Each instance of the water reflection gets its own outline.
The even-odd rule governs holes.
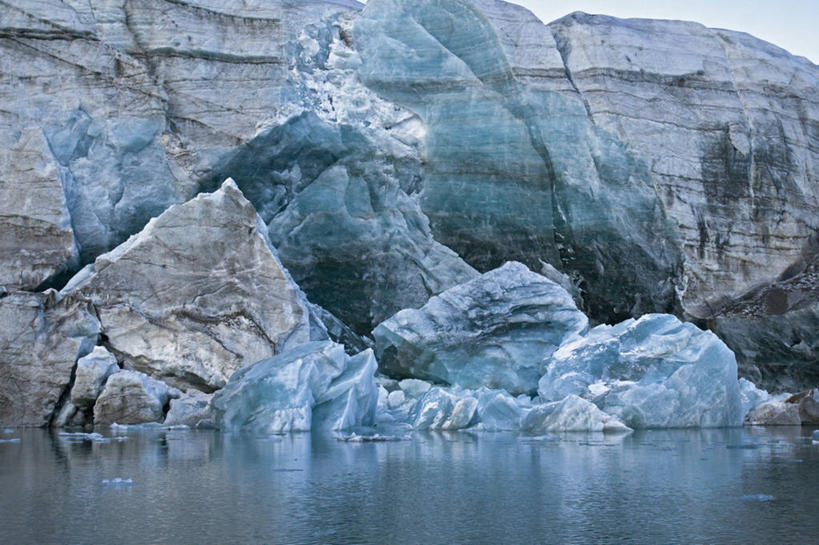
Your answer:
[[[331,543],[618,542],[787,542],[819,534],[819,501],[812,485],[819,481],[819,446],[811,445],[810,430],[798,428],[748,428],[725,430],[644,431],[625,435],[579,434],[532,438],[502,433],[422,433],[407,441],[351,443],[305,434],[272,437],[173,430],[128,430],[124,441],[101,442],[39,430],[15,432],[21,443],[0,443],[0,534],[2,543],[142,543],[159,542],[190,543]],[[133,479],[133,487],[102,486],[103,480]]]

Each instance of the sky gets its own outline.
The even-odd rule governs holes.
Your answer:
[[[699,22],[707,26],[743,31],[775,44],[795,54],[806,57],[815,63],[819,63],[819,0],[512,0],[518,4],[523,5],[532,11],[543,21],[547,23],[574,11],[610,15],[623,18],[632,17],[687,20]]]

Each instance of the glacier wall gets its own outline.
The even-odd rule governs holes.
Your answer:
[[[222,387],[237,368],[277,354],[278,344],[257,308],[238,318],[256,347],[245,356],[211,311],[191,310],[188,289],[227,281],[224,271],[248,263],[248,241],[265,238],[264,258],[299,304],[300,341],[335,339],[354,355],[373,345],[371,331],[400,312],[424,314],[433,298],[514,260],[568,290],[575,305],[593,324],[622,322],[649,313],[670,313],[716,333],[735,352],[741,375],[775,391],[806,389],[819,383],[819,241],[819,195],[816,172],[819,132],[816,65],[750,36],[677,21],[625,20],[575,13],[546,25],[525,9],[499,0],[372,0],[365,6],[351,0],[295,1],[131,0],[124,2],[42,0],[8,4],[0,15],[0,305],[14,334],[0,350],[2,389],[10,391],[22,354],[43,354],[43,347],[79,335],[81,348],[55,352],[60,372],[37,392],[36,410],[24,406],[26,421],[43,423],[94,418],[88,399],[73,417],[69,405],[76,362],[96,344],[110,349],[120,367],[208,392]],[[143,283],[102,282],[83,297],[102,326],[74,336],[58,316],[75,294],[55,295],[75,274],[146,229],[153,218],[219,188],[231,176],[247,210],[245,230],[220,227],[217,216],[186,216],[177,239],[149,241],[159,254],[169,241],[175,275],[160,271]],[[147,347],[135,332],[164,327],[173,321],[175,339],[195,332],[224,342],[228,372],[211,373],[206,350]],[[428,380],[448,382],[451,376],[392,361],[388,350],[378,362],[398,378],[418,373]],[[231,299],[228,292],[262,292],[268,277],[208,294],[215,310]],[[520,384],[503,383],[516,393],[532,392],[545,364],[541,360]],[[201,408],[210,393],[183,392],[172,399],[179,407]],[[187,313],[181,322],[149,309],[173,299]],[[119,279],[147,271],[121,251]],[[493,332],[467,320],[461,333],[491,339]],[[566,403],[566,409],[594,416],[583,403]],[[45,321],[15,320],[36,308]],[[143,377],[122,383],[146,391]],[[505,400],[490,406],[518,414]],[[179,286],[151,294],[148,285]],[[468,387],[498,387],[492,379]],[[70,286],[88,280],[89,267]],[[507,315],[527,317],[525,307]]]

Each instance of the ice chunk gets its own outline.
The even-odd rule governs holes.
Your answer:
[[[515,430],[519,429],[521,420],[525,412],[521,405],[526,402],[514,398],[505,391],[482,389],[478,393],[478,406],[477,411],[480,428],[489,431]]]
[[[123,487],[132,486],[135,482],[130,478],[122,478],[118,477],[113,479],[102,479],[102,486]]]
[[[9,439],[0,439],[0,444],[5,443],[9,444],[20,443],[22,439],[18,438],[13,438]]]
[[[560,401],[537,405],[533,407],[523,419],[521,425],[522,430],[531,434],[543,434],[547,432],[570,431],[599,432],[626,432],[631,430],[617,418],[605,413],[592,403],[575,395],[571,394]]]
[[[341,375],[334,379],[326,391],[317,397],[316,406],[313,413],[314,429],[341,430],[364,426],[374,425],[378,394],[378,390],[375,384],[374,375],[377,369],[377,364],[372,350],[368,349],[352,357],[348,356]]]
[[[248,429],[260,433],[282,433],[290,431],[308,431],[314,428],[344,429],[355,426],[365,426],[374,424],[378,393],[374,378],[376,363],[371,350],[367,350],[354,357],[347,356],[342,345],[327,341],[308,343],[252,365],[237,372],[225,387],[215,394],[212,402],[217,425],[224,430]]]
[[[413,412],[413,427],[420,430],[454,430],[468,427],[473,424],[478,402],[476,398],[468,394],[461,396],[456,395],[436,386],[429,390],[419,401]]]
[[[152,378],[140,372],[128,370],[124,370],[113,374],[108,379],[94,406],[94,424],[110,424],[116,422],[128,424],[139,424],[162,421],[164,408],[171,398],[181,397],[181,392],[158,380]]]
[[[505,389],[513,394],[536,392],[542,359],[550,355],[567,337],[585,330],[589,321],[577,308],[570,295],[559,285],[515,262],[509,262],[501,267],[431,298],[421,309],[404,309],[380,324],[373,332],[376,340],[377,354],[382,368],[399,375],[416,377],[471,389],[485,387]]]
[[[122,362],[124,368],[139,371],[186,391],[193,388],[208,392],[222,387],[236,370],[311,339],[310,314],[305,296],[280,262],[267,235],[267,228],[233,181],[229,179],[214,193],[201,194],[183,204],[172,206],[150,222],[137,234],[107,253],[98,256],[90,268],[78,274],[62,291],[93,304],[107,338],[106,343]]]
[[[432,385],[431,383],[417,379],[404,379],[399,382],[399,387],[408,397],[415,398],[419,398],[424,394],[431,389]]]
[[[116,358],[105,348],[101,346],[96,346],[91,353],[78,360],[77,364],[74,384],[71,391],[71,403],[78,408],[83,407],[93,406],[97,399],[107,378],[119,370]]]
[[[743,412],[734,354],[712,333],[703,331],[670,315],[650,314],[636,320],[630,319],[614,326],[603,325],[593,328],[587,335],[567,342],[547,360],[545,372],[539,383],[539,394],[545,401],[557,401],[571,394],[592,399],[603,411],[617,417],[632,428],[666,427],[709,427],[742,425]]]
[[[477,426],[477,429],[488,431],[518,430],[522,416],[531,405],[529,396],[512,397],[507,391],[484,388],[470,390],[457,387],[431,387],[417,399],[405,394],[405,390],[397,390],[388,395],[394,406],[384,407],[380,420],[398,423],[407,423],[416,429],[451,430],[462,429]],[[421,381],[415,381],[420,384],[429,385]]]
[[[212,394],[207,394],[191,389],[190,392],[177,399],[170,400],[170,406],[164,422],[165,425],[170,427],[183,426],[191,426],[193,427],[210,422],[212,418],[212,413],[211,404]]]
[[[60,439],[69,443],[82,443],[86,442],[97,443],[109,443],[113,441],[120,442],[127,440],[127,437],[108,438],[97,432],[92,433],[76,432],[60,432],[59,437]]]
[[[797,426],[801,425],[801,420],[799,412],[799,405],[795,403],[788,403],[786,400],[789,394],[780,394],[757,406],[745,416],[746,423],[753,425],[764,425],[769,426],[790,425]]]
[[[741,499],[745,501],[756,501],[763,502],[772,501],[775,499],[774,496],[766,494],[754,494],[750,495],[744,495]]]
[[[411,439],[409,435],[393,435],[371,434],[360,435],[354,432],[349,435],[340,435],[336,437],[339,441],[356,443],[373,442],[387,442],[403,441]]]
[[[405,393],[401,390],[397,390],[390,393],[387,400],[387,404],[389,408],[393,410],[398,408],[402,406],[406,401],[406,397]]]
[[[740,396],[740,400],[741,402],[743,415],[747,415],[752,409],[769,400],[771,396],[767,391],[757,388],[755,384],[744,378],[739,378]]]

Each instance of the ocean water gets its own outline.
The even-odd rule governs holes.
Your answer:
[[[812,445],[809,428],[747,428],[726,430],[646,431],[627,435],[575,434],[533,439],[505,433],[429,433],[394,442],[352,443],[306,434],[272,437],[179,430],[130,430],[116,434],[103,430],[103,439],[64,435],[48,430],[0,430],[0,543],[5,544],[372,543],[376,544],[537,543],[819,543],[819,445]]]

